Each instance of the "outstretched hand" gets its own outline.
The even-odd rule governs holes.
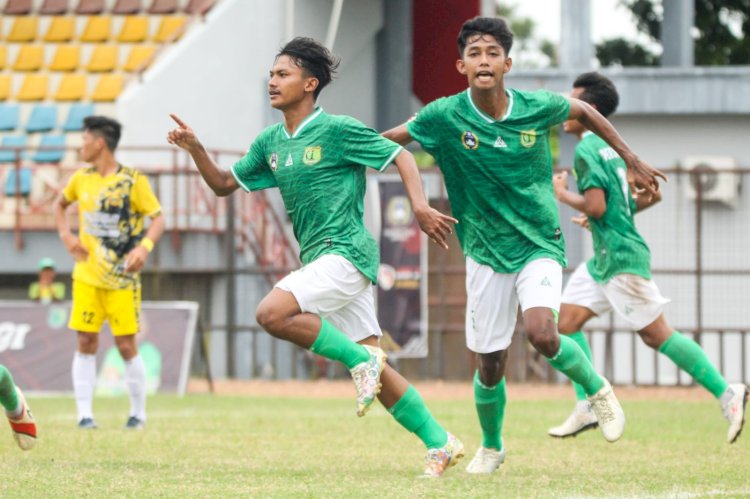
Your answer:
[[[430,239],[443,248],[448,250],[447,239],[448,235],[452,234],[453,230],[453,225],[457,224],[458,220],[428,206],[426,209],[415,211],[416,217],[422,231],[426,233]]]
[[[667,182],[667,176],[662,172],[652,167],[637,157],[627,164],[629,180],[632,180],[632,184],[638,189],[647,191],[653,195],[657,195],[659,188],[657,177]]]
[[[582,213],[578,215],[571,218],[571,221],[576,224],[587,230],[591,231],[590,223],[588,217],[584,214]]]
[[[168,132],[167,139],[169,143],[177,146],[183,149],[190,150],[200,145],[200,144],[193,130],[175,114],[170,114],[170,117],[175,121],[178,126],[172,130]]]

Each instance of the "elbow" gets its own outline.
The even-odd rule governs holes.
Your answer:
[[[601,207],[597,206],[595,207],[587,207],[584,211],[588,217],[592,218],[597,220],[604,216],[606,212],[606,206]]]

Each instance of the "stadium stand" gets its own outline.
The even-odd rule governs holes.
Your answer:
[[[44,42],[55,42],[57,43],[68,42],[74,39],[75,33],[75,17],[71,16],[57,16],[52,17],[44,37]]]
[[[17,104],[0,104],[0,131],[8,131],[15,130],[18,126],[20,114],[20,106]]]
[[[100,14],[104,12],[105,6],[104,0],[80,0],[76,9],[75,8],[75,13],[79,15],[96,15]]]
[[[3,13],[7,15],[27,15],[31,12],[32,8],[32,0],[8,0],[4,9]]]
[[[44,0],[44,1],[38,12],[41,15],[58,15],[67,13],[68,9],[69,9],[68,0]]]

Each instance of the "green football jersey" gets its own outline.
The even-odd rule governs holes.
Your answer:
[[[365,228],[363,220],[366,166],[381,171],[404,149],[351,117],[325,114],[321,108],[317,109],[298,126],[293,135],[289,134],[282,123],[268,127],[256,138],[247,154],[231,167],[231,171],[240,186],[246,191],[258,190],[278,186],[300,247],[300,259],[304,265],[325,254],[335,254],[344,257],[374,283],[376,279],[379,262],[378,247],[373,237]]]
[[[589,218],[594,247],[594,257],[587,262],[587,269],[596,282],[606,282],[615,275],[626,273],[635,274],[650,280],[650,250],[635,227],[634,216],[636,205],[627,180],[625,163],[605,141],[591,132],[586,132],[576,147],[573,173],[576,178],[579,192],[583,193],[590,188],[598,188],[604,190],[606,202],[606,211],[600,219]]]
[[[473,101],[469,89],[458,94],[437,100],[425,106],[407,126],[409,133],[428,152],[434,156],[443,174],[453,214],[459,220],[456,229],[464,254],[500,273],[514,273],[520,271],[528,261],[548,256],[565,267],[565,249],[552,182],[552,170],[549,136],[550,127],[564,121],[569,113],[569,102],[565,97],[545,91],[525,92],[507,88],[508,104],[506,113],[499,121],[483,113]]]

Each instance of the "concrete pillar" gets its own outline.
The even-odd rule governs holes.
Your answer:
[[[694,63],[694,43],[691,33],[694,22],[694,2],[686,0],[663,0],[664,16],[661,28],[663,51],[661,65],[667,67],[691,67]]]
[[[591,33],[591,0],[561,0],[561,28],[560,51],[560,69],[565,70],[585,70],[591,68],[595,53]]]
[[[411,0],[383,0],[384,16],[383,28],[378,35],[377,42],[377,122],[376,126],[378,130],[385,130],[401,123],[408,117],[411,106],[412,84],[412,20],[413,4]]]

